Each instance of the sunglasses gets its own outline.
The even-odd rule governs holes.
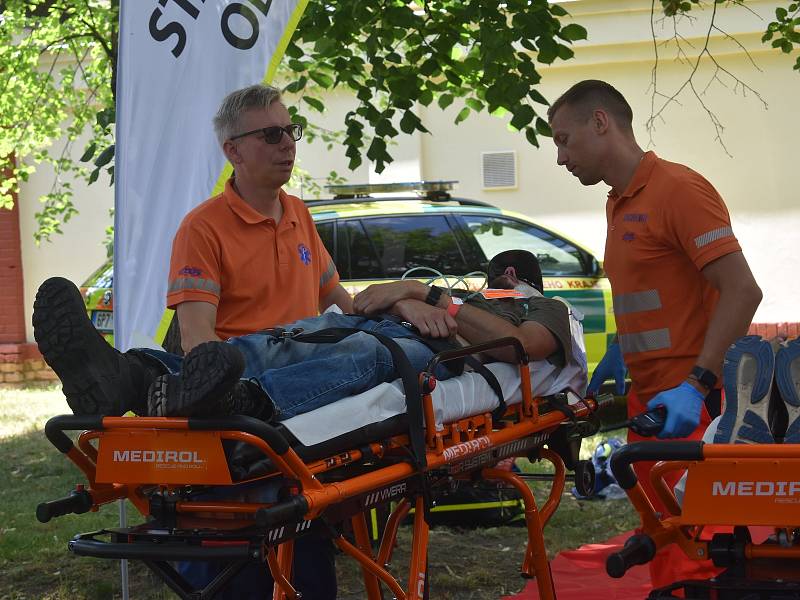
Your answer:
[[[279,144],[285,132],[293,141],[299,141],[302,137],[303,129],[301,124],[294,123],[285,127],[275,126],[260,128],[233,136],[229,138],[232,141],[250,135],[259,133],[263,134],[264,141],[268,144]]]

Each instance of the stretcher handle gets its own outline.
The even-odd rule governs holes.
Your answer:
[[[635,462],[645,461],[696,460],[703,460],[703,449],[704,443],[700,441],[643,441],[628,444],[620,448],[613,453],[610,462],[612,472],[618,483],[623,489],[628,490],[636,486],[638,479],[631,465]]]
[[[656,549],[655,543],[649,536],[644,534],[637,534],[630,537],[625,543],[623,547],[620,551],[611,554],[607,557],[606,566],[607,573],[610,577],[617,578],[621,578],[627,570],[636,565],[646,564],[655,557]]]
[[[306,498],[302,495],[296,495],[286,501],[271,507],[261,508],[256,511],[255,517],[256,525],[262,528],[267,528],[288,523],[296,522],[307,513],[309,507]]]
[[[71,492],[69,496],[39,504],[36,509],[36,519],[42,523],[47,523],[53,518],[68,514],[80,514],[88,512],[93,507],[93,501],[89,492],[85,490],[76,490]]]
[[[530,361],[521,342],[516,337],[505,337],[499,339],[455,349],[442,351],[433,356],[426,367],[427,373],[433,373],[436,367],[440,363],[464,357],[509,345],[514,346],[519,364],[526,364]]]
[[[277,429],[263,421],[249,416],[238,415],[233,416],[206,418],[188,418],[188,425],[190,430],[218,430],[239,431],[251,434],[263,440],[277,455],[284,455],[290,448],[289,442]]]
[[[61,452],[65,454],[71,450],[74,446],[72,441],[63,431],[88,430],[103,429],[102,421],[103,417],[98,415],[85,416],[69,415],[61,415],[53,417],[46,422],[45,429],[45,434],[49,441]]]
[[[76,555],[110,559],[157,560],[169,561],[182,560],[223,561],[240,561],[252,558],[252,550],[249,544],[235,545],[215,547],[181,544],[109,542],[94,539],[95,536],[105,533],[104,530],[95,532],[76,535],[68,544],[68,549]]]

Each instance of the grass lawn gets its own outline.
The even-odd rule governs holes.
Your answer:
[[[40,599],[45,600],[93,600],[120,598],[120,562],[76,557],[67,550],[67,542],[76,533],[118,525],[118,504],[107,505],[100,512],[65,516],[41,525],[35,518],[35,507],[39,502],[67,495],[76,483],[83,482],[82,474],[47,441],[43,433],[44,422],[52,415],[69,413],[69,409],[59,389],[52,387],[37,389],[0,389],[0,596],[0,600]],[[436,528],[432,530],[429,554],[432,599],[495,599],[502,595],[520,590],[525,584],[518,571],[525,550],[526,530],[522,525],[474,529]],[[638,525],[638,520],[627,501],[579,501],[566,492],[559,508],[544,531],[549,555],[587,543],[600,541]],[[144,600],[177,598],[141,565],[135,562],[130,564],[131,598]],[[339,574],[339,598],[346,600],[362,599],[363,595],[358,567],[345,556],[336,561]],[[393,570],[405,587],[410,527],[402,527],[398,539],[398,547],[393,558]],[[539,503],[544,501],[550,484],[536,482],[531,484]],[[132,523],[141,521],[137,512],[128,504],[128,515]],[[583,453],[588,456],[597,439],[587,440]],[[621,435],[617,431],[604,436]]]

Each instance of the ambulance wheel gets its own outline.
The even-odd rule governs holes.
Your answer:
[[[591,498],[594,494],[595,478],[595,471],[594,466],[590,460],[581,460],[576,463],[574,471],[575,479],[575,488],[580,495]]]

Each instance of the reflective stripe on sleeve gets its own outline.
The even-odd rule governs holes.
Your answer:
[[[729,226],[709,231],[699,236],[694,239],[697,249],[701,248],[713,242],[725,237],[731,237],[734,235],[731,227]]]
[[[167,292],[170,293],[188,289],[193,290],[208,291],[218,296],[220,295],[221,289],[217,283],[210,279],[200,278],[180,277],[171,281]]]
[[[613,306],[615,315],[622,315],[635,312],[641,312],[660,309],[662,306],[658,290],[647,290],[645,291],[617,295],[613,297]]]
[[[668,328],[658,329],[626,334],[618,334],[618,340],[623,354],[667,349],[671,347],[670,333]]]
[[[320,277],[320,288],[324,288],[325,286],[331,279],[336,273],[336,269],[335,265],[332,260],[330,260],[326,269]]]

